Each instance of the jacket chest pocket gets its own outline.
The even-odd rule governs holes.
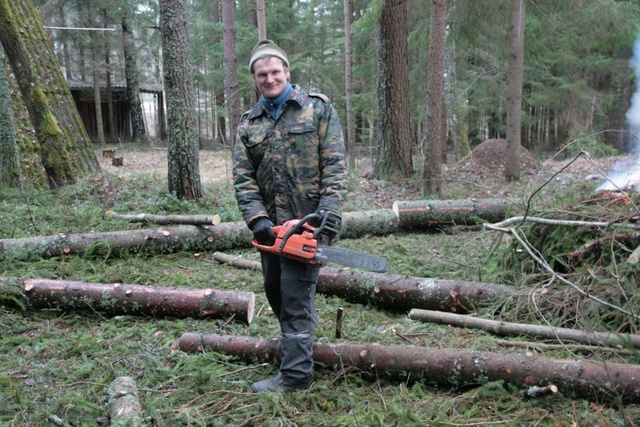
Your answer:
[[[301,158],[308,162],[310,157],[311,158],[317,159],[318,153],[318,138],[315,126],[311,123],[300,123],[288,127],[286,130],[287,134],[287,154],[294,167],[297,166]]]

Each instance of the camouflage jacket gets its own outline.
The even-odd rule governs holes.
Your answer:
[[[343,135],[337,113],[326,96],[307,93],[297,85],[293,85],[294,90],[285,105],[279,118],[275,120],[260,101],[249,111],[244,114],[237,129],[233,160],[233,173],[235,194],[244,219],[249,226],[257,218],[267,216],[276,226],[291,219],[300,218],[319,209],[332,210],[340,215],[345,201],[347,173]]]

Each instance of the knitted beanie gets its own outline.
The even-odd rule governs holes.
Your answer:
[[[274,56],[279,58],[284,61],[287,67],[289,67],[289,62],[286,54],[276,43],[271,40],[266,39],[258,42],[255,46],[252,52],[250,61],[249,66],[249,70],[253,72],[252,68],[254,63],[258,60],[266,56]]]

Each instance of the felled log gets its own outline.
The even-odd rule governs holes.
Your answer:
[[[463,313],[475,310],[477,306],[488,301],[495,302],[496,300],[515,293],[514,287],[489,283],[448,280],[407,276],[387,273],[377,273],[324,267],[320,269],[317,287],[317,293],[332,296],[336,296],[353,303],[369,304],[386,309],[405,311],[417,308]],[[230,263],[242,268],[261,270],[260,263],[247,261],[240,263],[237,258],[220,253],[214,253],[214,259],[219,262]]]
[[[115,219],[135,223],[152,223],[162,225],[172,224],[195,225],[217,225],[221,223],[221,219],[219,215],[207,216],[209,215],[157,215],[141,213],[139,214],[119,214],[113,211],[105,211],[105,219]]]
[[[108,232],[68,234],[60,233],[49,236],[0,240],[0,259],[22,259],[49,258],[57,256],[84,254],[97,256],[118,255],[120,251],[134,252],[147,251],[165,253],[183,250],[201,251],[208,250],[222,250],[246,247],[251,245],[252,236],[244,222],[230,222],[220,224],[216,226],[182,226]]]
[[[250,324],[254,316],[255,296],[254,292],[243,292],[209,289],[168,288],[116,283],[106,284],[59,280],[37,279],[26,279],[22,284],[23,293],[29,307],[38,309],[51,308],[65,310],[95,311],[112,315],[141,315],[153,317],[194,318],[212,318],[231,319]]]
[[[630,346],[634,348],[640,348],[640,335],[618,334],[610,332],[591,332],[550,326],[513,323],[462,315],[419,309],[412,309],[409,314],[410,319],[462,327],[481,329],[497,335],[527,336],[539,338],[582,343],[590,345],[609,346],[619,347],[624,346]]]
[[[484,221],[489,222],[504,220],[509,204],[505,199],[486,199],[482,200],[466,199],[464,200],[432,200],[398,201],[393,202],[392,210],[398,218],[400,228],[409,228],[440,225],[465,225],[478,224]]]
[[[252,235],[243,221],[222,223],[216,226],[204,225],[197,226],[187,225],[147,229],[105,232],[78,233],[74,234],[60,233],[54,235],[26,238],[0,239],[0,260],[11,259],[31,259],[80,254],[103,255],[108,254],[116,257],[121,251],[135,252],[146,250],[163,253],[174,252],[180,250],[203,251],[223,251],[229,249],[245,248],[251,246]],[[473,222],[480,218],[490,221],[501,211],[502,205],[479,201],[428,201],[426,206],[418,209],[419,213],[411,213],[415,209],[402,206],[412,206],[415,202],[396,202],[399,206],[397,214],[389,209],[344,213],[340,235],[344,238],[357,238],[367,235],[383,235],[395,232],[402,227],[440,224],[447,225]]]
[[[129,377],[118,377],[112,381],[107,390],[108,400],[108,417],[110,421],[110,425],[114,427],[119,426],[137,427],[145,425],[142,407],[139,399],[137,386],[133,378]]]
[[[555,383],[565,396],[598,401],[633,403],[640,403],[640,366],[607,362],[603,363],[546,358],[513,354],[484,352],[464,349],[388,346],[373,344],[332,344],[315,342],[313,358],[319,366],[332,367],[353,367],[370,377],[382,377],[403,381],[421,382],[443,386],[457,386],[486,383],[500,380],[524,389],[534,386],[544,387]],[[224,336],[212,334],[184,333],[176,344],[179,349],[189,353],[208,351],[237,357],[248,363],[273,362],[279,360],[279,339],[268,340],[242,336]]]

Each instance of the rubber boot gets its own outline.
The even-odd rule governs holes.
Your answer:
[[[278,376],[260,381],[257,382],[252,385],[252,391],[257,393],[258,392],[292,392],[309,388],[313,383],[312,377],[308,383],[287,384],[280,373]]]

